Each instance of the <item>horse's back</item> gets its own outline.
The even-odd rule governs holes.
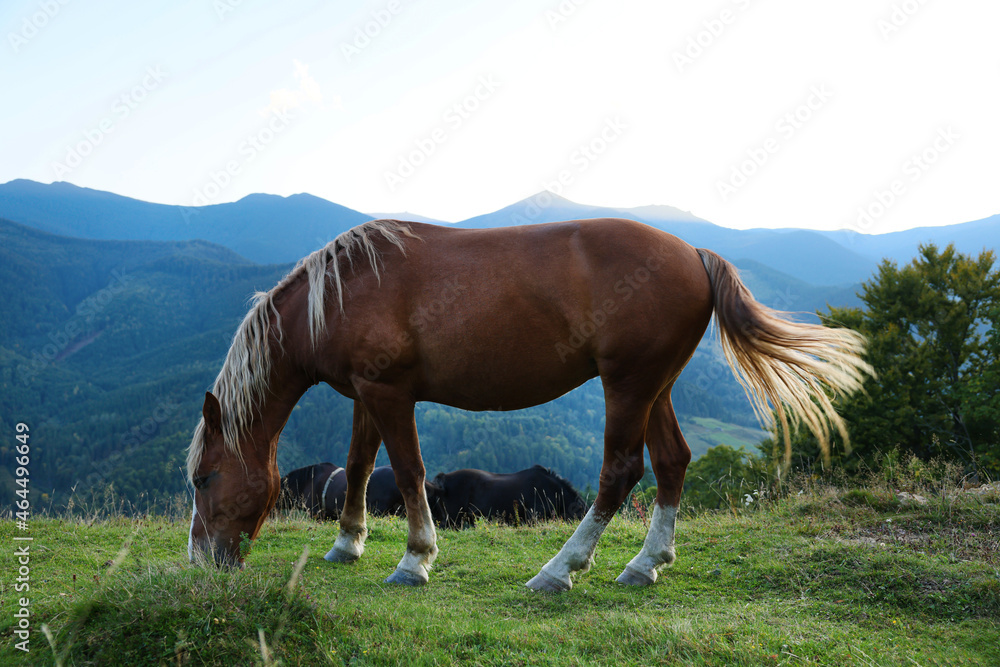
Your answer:
[[[464,469],[440,475],[434,480],[445,490],[446,507],[451,517],[459,522],[468,517],[477,516],[504,521],[527,520],[531,521],[563,515],[562,506],[578,496],[572,488],[547,468],[537,465],[530,468],[511,473],[495,473],[474,469]]]

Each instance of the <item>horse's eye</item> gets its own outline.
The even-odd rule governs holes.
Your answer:
[[[192,479],[192,483],[196,489],[201,489],[208,484],[211,478],[215,476],[215,471],[206,475],[197,476]]]

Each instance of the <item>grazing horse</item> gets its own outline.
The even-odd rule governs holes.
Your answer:
[[[190,557],[207,554],[218,564],[241,565],[243,535],[253,540],[279,495],[280,481],[275,456],[279,435],[297,401],[309,387],[323,381],[354,401],[353,430],[346,467],[347,491],[338,534],[326,560],[351,563],[362,555],[366,537],[365,492],[380,443],[384,442],[406,510],[408,534],[406,550],[388,583],[424,584],[438,551],[414,418],[415,402],[430,401],[468,410],[516,410],[550,401],[597,376],[603,381],[606,410],[603,463],[597,498],[567,543],[527,584],[531,589],[569,590],[571,573],[589,569],[601,534],[643,472],[643,445],[647,446],[658,487],[646,542],[618,578],[622,584],[653,584],[659,567],[674,562],[675,517],[690,453],[671,405],[671,388],[700,341],[714,311],[725,355],[762,419],[769,420],[772,406],[785,433],[803,421],[826,450],[832,427],[846,437],[846,428],[832,406],[833,396],[858,390],[870,368],[861,358],[865,338],[850,330],[792,322],[755,301],[731,264],[710,250],[696,249],[672,235],[631,220],[597,219],[490,229],[467,229],[385,220],[367,222],[344,233],[304,259],[269,292],[258,294],[236,334],[212,391],[207,393],[187,457],[188,476],[195,489],[189,543]]]
[[[313,517],[319,519],[339,519],[344,505],[347,489],[347,477],[344,469],[326,462],[293,470],[281,479],[281,494],[278,505],[281,509],[303,508]],[[366,507],[368,512],[379,515],[391,515],[403,513],[405,509],[403,497],[397,486],[391,466],[375,467],[368,481],[366,496]],[[425,482],[425,490],[432,509],[436,506],[437,488],[429,482]]]
[[[477,516],[513,524],[528,523],[549,519],[583,519],[587,510],[587,504],[569,482],[543,466],[536,465],[531,468],[508,474],[499,474],[473,469],[465,469],[437,475],[433,482],[438,492],[429,500],[436,519],[439,514],[445,526],[460,527],[467,523],[474,524]]]

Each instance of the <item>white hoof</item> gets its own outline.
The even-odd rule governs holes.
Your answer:
[[[324,557],[324,559],[329,562],[342,563],[353,563],[359,559],[360,555],[356,553],[341,551],[335,545]]]
[[[387,583],[410,586],[421,586],[427,584],[429,579],[427,575],[404,570],[396,569],[394,573],[384,580]]]
[[[332,548],[323,558],[329,562],[352,563],[358,560],[364,551],[364,541],[366,533],[352,535],[341,531],[338,535]]]
[[[625,570],[617,577],[616,582],[623,585],[636,586],[648,586],[654,584],[657,578],[657,573],[655,569],[648,572],[642,572],[633,568],[626,566]]]
[[[525,584],[528,588],[535,590],[554,592],[562,592],[572,589],[572,583],[568,576],[564,580],[549,575],[543,568],[539,573]]]

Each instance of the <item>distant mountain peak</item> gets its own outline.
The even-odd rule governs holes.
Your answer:
[[[460,224],[470,223],[477,227],[482,221],[507,217],[512,219],[506,224],[525,224],[525,222],[541,222],[576,218],[615,217],[634,219],[653,224],[672,223],[694,223],[713,225],[710,222],[678,208],[666,205],[649,205],[632,208],[597,206],[579,203],[549,190],[543,190],[489,214],[474,217]]]
[[[107,192],[78,187],[69,183],[45,184],[24,180],[0,185],[0,216],[60,235],[94,239],[179,241],[201,239],[225,246],[253,261],[263,263],[292,262],[313,251],[320,243],[370,219],[365,214],[309,194],[298,194],[287,197],[271,194],[251,194],[237,201],[190,207],[150,203]]]
[[[309,203],[320,202],[326,204],[335,203],[321,197],[305,192],[289,195],[286,199],[297,202],[305,202]]]
[[[522,206],[532,206],[548,208],[555,208],[566,211],[576,211],[586,212],[601,211],[603,215],[614,216],[652,222],[686,222],[712,224],[708,221],[694,215],[690,212],[672,206],[661,204],[653,204],[635,207],[613,207],[589,205],[577,202],[548,190],[543,190],[506,208]]]
[[[232,203],[251,203],[267,201],[276,201],[289,199],[291,198],[279,195],[266,193],[251,193]]]
[[[563,208],[590,208],[588,205],[581,204],[553,192],[547,189],[544,189],[536,193],[513,204],[512,206],[525,205],[533,204],[534,205],[557,206]]]

